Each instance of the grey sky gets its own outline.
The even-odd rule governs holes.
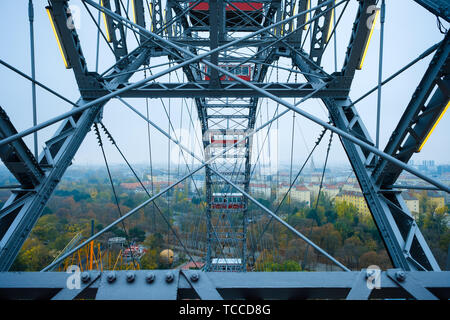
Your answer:
[[[387,0],[387,13],[385,29],[384,78],[395,72],[431,46],[444,38],[436,26],[436,17],[411,0]],[[65,69],[44,8],[48,1],[35,0],[36,78],[73,101],[77,100],[79,95],[72,71]],[[29,29],[27,12],[28,0],[10,1],[1,0],[0,5],[0,32],[2,43],[0,47],[0,58],[30,75]],[[104,109],[104,121],[131,162],[148,162],[147,133],[144,121],[127,109],[120,102],[113,100]],[[410,99],[430,61],[431,56],[412,68],[383,88],[381,147],[385,145]],[[0,65],[0,104],[6,111],[19,131],[32,125],[31,86],[29,82]],[[373,34],[371,45],[362,71],[357,71],[351,92],[351,98],[356,99],[377,84],[378,74],[379,27]],[[421,153],[412,158],[417,161],[431,159],[439,163],[448,163],[450,152],[449,136],[450,118],[446,113]],[[305,158],[321,130],[319,126],[296,115],[294,160],[297,165]],[[78,30],[83,50],[90,70],[95,71],[96,33],[95,27],[80,1],[73,0],[69,2],[81,8],[81,24]],[[69,110],[71,106],[39,88],[37,88],[38,123]],[[338,69],[341,68],[356,11],[357,1],[351,1],[337,32]],[[76,164],[102,163],[102,157],[94,136],[91,131],[74,159]],[[292,118],[292,112],[279,121],[280,162],[288,162],[290,158]],[[374,140],[375,140],[376,99],[375,93],[358,104],[357,108]],[[158,163],[167,163],[167,139],[152,129],[153,160]],[[180,125],[180,114],[183,107],[183,126],[187,131],[188,117],[187,110],[179,99],[170,99],[172,121],[177,129]],[[150,118],[167,130],[168,123],[159,100],[150,100]],[[339,141],[335,137],[330,158],[331,164],[348,163]],[[101,40],[99,71],[103,71],[114,62],[113,55]],[[318,100],[311,100],[301,106],[306,110],[326,120],[326,113]],[[329,73],[334,72],[333,46],[329,45],[322,64]],[[52,136],[58,126],[54,125],[38,133],[40,150],[44,141]],[[328,135],[314,157],[317,166],[323,163]],[[130,100],[140,111],[145,113],[145,100]],[[108,157],[113,162],[119,162],[121,158],[108,147]],[[262,104],[263,121],[267,120],[267,105],[265,100]],[[268,109],[270,117],[276,105],[269,101]],[[129,33],[129,47],[134,48],[136,43]],[[31,136],[24,139],[32,150]],[[193,108],[194,122],[197,118],[195,108]],[[280,73],[280,79],[287,76]],[[174,74],[171,81],[177,81]],[[169,99],[164,102],[169,106]],[[299,82],[304,80],[299,76]]]

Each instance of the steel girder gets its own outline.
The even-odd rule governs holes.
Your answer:
[[[345,299],[356,300],[379,299],[407,299],[446,300],[450,298],[450,272],[406,272],[395,268],[375,275],[379,286],[373,287],[368,286],[369,270],[346,272],[262,272],[241,273],[207,272],[189,270],[156,270],[97,272],[97,271],[84,272],[78,275],[81,279],[79,289],[67,289],[67,282],[76,275],[59,272],[33,272],[22,273],[14,272],[0,272],[0,299],[51,299],[55,300],[62,299],[132,300],[164,300],[187,299],[217,300],[226,299]]]
[[[64,121],[52,139],[46,142],[46,145],[39,158],[39,164],[42,168],[46,167],[44,180],[32,190],[15,190],[2,208],[2,218],[0,222],[1,227],[0,242],[0,270],[5,271],[9,269],[17,255],[24,241],[25,241],[43,210],[48,200],[67,168],[70,164],[75,154],[94,121],[98,115],[102,106],[97,106],[84,112],[79,117],[72,117]],[[86,102],[81,99],[77,104],[82,105]]]
[[[119,61],[123,56],[127,55],[127,51],[126,36],[124,28],[122,24],[116,22],[108,16],[104,15],[106,33],[107,41],[113,44],[113,48],[116,61]],[[114,12],[121,15],[120,0],[114,0],[115,8]],[[111,0],[102,0],[103,6],[111,11]]]
[[[43,152],[39,156],[38,165],[45,175],[32,189],[16,189],[4,205],[0,212],[0,270],[5,271],[9,269],[23,244],[40,216],[47,202],[72,160],[75,154],[95,120],[101,116],[101,111],[106,102],[105,102],[63,120],[59,128],[51,139],[46,142]],[[73,68],[74,74],[81,91],[85,86],[100,87],[105,86],[109,89],[115,89],[126,82],[131,77],[132,73],[117,76],[108,83],[103,84],[95,74],[88,72],[75,29],[71,30],[65,26],[69,14],[67,1],[53,0],[51,9],[57,26],[62,36],[62,40],[69,59]],[[137,70],[148,58],[148,52],[147,48],[142,48],[129,56],[127,60],[128,64],[121,67],[117,66],[111,74]],[[78,107],[86,104],[90,100],[82,95],[77,103]],[[7,145],[16,148],[22,140],[18,140]],[[11,129],[6,133],[11,136],[15,132]],[[2,129],[6,130],[9,126],[5,125]]]
[[[129,20],[134,20],[134,23],[144,28],[145,28],[144,4],[143,0],[133,0],[131,5],[132,7],[132,16]],[[140,38],[140,42],[143,43],[147,40],[145,36],[141,34],[139,37]]]
[[[171,98],[227,98],[263,97],[265,95],[242,84],[228,81],[226,82],[222,81],[222,86],[218,88],[214,87],[211,88],[208,81],[197,81],[199,82],[179,83],[153,83],[145,85],[138,89],[133,89],[128,91],[121,96],[125,98],[160,98],[164,97]],[[279,97],[289,98],[309,96],[311,93],[313,98],[334,97],[345,98],[348,94],[350,88],[342,86],[328,87],[317,91],[308,83],[266,83],[254,82],[253,84]],[[103,89],[82,89],[83,94],[92,98],[97,98],[109,93]],[[264,73],[268,70],[264,68]]]
[[[224,4],[223,0],[209,0],[209,26],[210,48],[211,51],[215,49],[219,46],[219,41],[224,40],[225,30],[225,15]],[[212,68],[210,75],[209,87],[215,89],[220,89],[220,79],[218,71]],[[218,66],[219,56],[219,51],[210,56],[210,61]]]
[[[356,70],[361,61],[362,54],[366,41],[369,36],[370,31],[370,27],[367,25],[370,18],[374,13],[373,8],[375,8],[376,0],[365,0],[360,2],[359,8],[358,10],[353,27],[352,32],[344,61],[344,64],[341,73],[344,76],[353,79]]]
[[[284,20],[294,15],[295,5],[296,0],[285,0],[283,3],[284,6],[282,11],[282,15],[281,19]],[[291,21],[281,26],[281,34],[293,31],[294,24],[294,20],[291,20]]]
[[[61,37],[61,46],[65,49],[69,67],[73,69],[74,75],[79,88],[102,88],[96,76],[96,73],[90,73],[87,68],[87,64],[81,48],[80,42],[75,28],[70,29],[67,25],[67,23],[71,17],[68,1],[64,0],[52,0],[49,2],[51,5],[50,10],[51,10],[55,25],[59,32]]]
[[[314,21],[311,32],[312,33],[311,37],[310,56],[313,61],[320,65],[324,49],[330,37],[332,29],[333,23],[333,16],[336,9],[331,9],[333,6],[333,2],[324,7],[323,6],[315,10],[314,15],[315,17],[324,12],[327,11],[323,19],[319,19]],[[325,3],[328,0],[319,0],[318,5]]]
[[[349,141],[341,138],[341,141],[358,180],[362,191],[394,266],[406,270],[418,270],[439,271],[440,269],[431,251],[425,241],[400,193],[386,192],[381,190],[379,185],[373,180],[372,175],[375,158],[373,154]],[[328,109],[332,121],[337,128],[341,129],[370,144],[374,145],[366,128],[356,109],[352,104],[350,99],[323,98],[322,100]],[[293,62],[301,70],[309,73],[321,71],[316,69],[300,55],[293,55]],[[312,84],[320,85],[322,80],[306,76]],[[348,72],[349,65],[345,66]]]
[[[419,152],[420,147],[425,143],[427,136],[439,117],[448,105],[450,98],[450,35],[447,34],[438,49],[414,94],[384,150],[387,153],[406,163],[407,163],[415,152]],[[403,171],[397,167],[387,163],[385,160],[379,159],[376,165],[372,175],[376,182],[382,187],[393,185]]]
[[[428,10],[432,13],[444,19],[448,22],[450,22],[450,3],[446,0],[413,0]]]
[[[32,189],[41,182],[44,177],[43,171],[37,162],[35,158],[22,139],[20,139],[10,144],[2,146],[0,148],[0,157],[2,161],[8,169],[14,176],[21,185],[21,188],[26,189]],[[0,106],[0,138],[2,139],[17,133],[15,128],[4,110]]]

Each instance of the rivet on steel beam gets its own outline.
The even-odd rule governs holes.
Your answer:
[[[151,283],[154,282],[155,278],[155,277],[154,273],[149,272],[149,273],[146,274],[145,278],[147,282],[147,283]]]
[[[403,282],[406,278],[406,273],[403,271],[397,271],[395,275],[397,280],[401,282]]]
[[[132,271],[130,271],[126,273],[126,278],[127,282],[131,283],[132,282],[135,280],[135,273]]]
[[[199,280],[200,275],[198,273],[194,273],[190,275],[190,277],[191,281],[196,282]]]
[[[83,283],[85,283],[89,281],[90,280],[90,276],[88,272],[83,272],[81,275],[81,279]]]
[[[114,282],[116,278],[116,275],[114,271],[112,271],[108,273],[107,277],[107,281],[110,283]]]
[[[165,278],[167,283],[169,283],[173,281],[174,279],[173,273],[171,272],[169,272],[167,273]]]

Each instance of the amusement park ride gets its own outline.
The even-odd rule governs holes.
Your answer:
[[[441,270],[404,200],[396,181],[404,171],[423,179],[436,189],[449,193],[450,187],[408,166],[408,162],[414,153],[420,151],[449,106],[450,84],[450,40],[447,32],[440,41],[416,60],[434,54],[432,60],[384,149],[372,139],[349,94],[356,72],[364,72],[363,65],[377,18],[384,24],[385,0],[263,0],[259,1],[225,0],[194,1],[190,0],[132,0],[128,11],[120,0],[80,0],[87,10],[102,14],[101,23],[95,23],[114,55],[116,63],[101,74],[89,70],[82,48],[89,44],[80,42],[76,28],[70,28],[71,13],[68,0],[49,0],[46,8],[65,67],[73,72],[81,96],[75,103],[60,97],[74,106],[72,110],[18,133],[3,108],[0,115],[0,158],[19,183],[0,212],[0,298],[95,299],[240,299],[244,298],[301,299],[308,298],[331,299],[450,299],[450,272]],[[147,200],[89,238],[68,250],[40,272],[7,272],[90,129],[102,124],[102,114],[108,112],[107,103],[112,99],[117,99],[176,144],[182,151],[199,161],[200,166],[188,168],[189,173],[162,190],[149,196]],[[252,145],[254,135],[290,111],[303,116],[339,137],[393,265],[395,269],[379,272],[380,287],[375,289],[366,284],[377,273],[373,270],[352,271],[250,195]],[[94,240],[200,170],[205,170],[207,233],[207,246],[204,270],[148,270],[108,271],[104,268],[91,268],[81,274],[81,288],[73,290],[66,288],[67,273],[50,271],[80,250],[94,249]],[[247,241],[249,203],[273,220],[281,224],[329,260],[341,268],[341,272],[247,272],[249,252]],[[177,137],[159,127],[134,107],[126,98],[189,98],[194,100],[203,137],[204,157],[199,156],[183,145]],[[322,66],[322,59],[348,4],[356,5],[357,11],[341,70],[329,74]],[[292,66],[307,82],[270,82],[268,72],[280,58],[290,59]],[[23,141],[24,137],[58,122],[60,126],[38,155],[31,152]],[[450,3],[446,0],[410,0],[423,7],[423,14],[432,14],[450,23]],[[285,109],[258,128],[256,118],[262,99],[270,99]],[[319,119],[298,106],[307,99],[320,99],[326,107],[329,115],[327,120]],[[152,66],[153,58],[168,58],[168,69],[129,83],[131,77]],[[158,82],[160,76],[182,69],[186,81]],[[131,49],[129,38],[132,30],[138,45]],[[53,91],[36,80],[21,73],[47,91]],[[1,59],[1,65],[20,73]]]

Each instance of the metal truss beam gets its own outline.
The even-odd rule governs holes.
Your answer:
[[[135,23],[141,27],[145,28],[145,24],[144,5],[143,0],[132,0],[131,3],[131,7],[132,11],[131,15],[134,22]],[[140,34],[140,39],[141,43],[145,42],[146,38],[145,36],[141,35]]]
[[[359,277],[366,271],[342,272],[267,272],[235,273],[171,270],[142,270],[138,271],[91,271],[83,273],[80,289],[67,290],[67,281],[70,274],[59,272],[19,272],[0,273],[0,299],[23,299],[27,300],[58,299],[136,300],[187,299],[217,300],[224,299],[230,300],[247,299],[345,299],[356,286],[367,287],[367,279]],[[379,273],[379,288],[372,289],[368,294],[362,290],[353,293],[352,298],[357,300],[376,299],[419,299],[430,300],[439,299],[446,300],[450,298],[450,272],[407,272],[396,270],[388,270]]]
[[[344,61],[344,64],[341,72],[345,77],[353,78],[356,71],[361,61],[366,42],[369,36],[371,29],[368,23],[370,21],[370,17],[375,13],[370,9],[375,7],[376,0],[364,0],[359,2],[360,3],[355,20],[353,27],[352,32]]]
[[[368,149],[364,148],[341,136],[341,141],[358,180],[362,191],[394,266],[406,270],[430,270],[439,271],[440,269],[437,263],[400,194],[387,193],[381,196],[379,186],[375,184],[371,176],[376,155]],[[374,145],[365,126],[356,109],[349,98],[345,99],[324,98],[323,101],[329,111],[330,117],[336,127],[369,144]],[[301,70],[309,73],[313,71],[310,66],[301,56],[295,55],[293,61]],[[309,81],[319,84],[321,80],[306,76]]]
[[[208,82],[197,82],[195,83],[153,83],[143,86],[138,89],[129,90],[121,95],[121,97],[128,98],[193,98],[224,98],[228,97],[233,98],[260,97],[266,97],[264,94],[245,85],[235,82],[223,83],[222,88],[211,88]],[[313,98],[332,97],[347,97],[349,89],[344,87],[338,88],[331,87],[322,89],[317,91],[308,84],[302,83],[256,83],[252,83],[257,87],[265,90],[276,96],[286,98],[305,97],[311,94]],[[105,95],[110,92],[103,89],[88,89],[82,91],[84,95],[94,99]]]
[[[39,165],[45,172],[45,177],[31,190],[22,190],[11,195],[1,210],[0,233],[0,270],[4,271],[10,268],[22,245],[40,216],[47,202],[72,160],[75,154],[95,120],[100,116],[102,107],[107,101],[107,99],[79,113],[74,113],[64,119],[53,137],[46,142],[44,149],[38,160]],[[80,44],[76,41],[78,37],[75,30],[70,30],[70,37],[73,41],[65,41],[66,50],[70,55],[73,68],[79,86],[85,86],[87,82],[97,81],[97,77],[90,77],[87,70],[81,70],[81,65],[75,66],[73,61],[83,61]],[[148,58],[148,53],[145,49],[129,57],[128,65],[115,69],[119,75],[124,71],[137,70]],[[66,21],[61,20],[61,12],[67,13],[67,1],[54,1],[52,11],[61,33],[65,32]],[[115,89],[127,81],[133,73],[127,73],[113,78],[108,84],[108,88]],[[81,97],[74,109],[80,108],[89,103],[88,99]],[[101,87],[103,83],[97,82],[93,87]],[[15,136],[14,132],[10,130],[9,136]],[[75,58],[78,51],[79,57]]]
[[[237,48],[256,47],[267,46],[275,42],[279,38],[273,37],[268,36],[261,39],[248,39],[240,41],[233,47]],[[177,43],[183,46],[187,46],[195,48],[208,48],[212,45],[210,39],[196,38],[192,38],[186,37],[184,38],[176,39]],[[221,42],[221,46],[222,45],[228,44],[236,40],[225,39]],[[160,41],[156,40],[154,42],[155,44],[163,47],[164,43]],[[293,45],[299,46],[302,43],[298,42],[294,42]]]
[[[345,139],[341,139],[342,142],[358,180],[363,194],[391,258],[394,266],[408,270],[440,270],[438,265],[415,223],[413,218],[402,198],[401,194],[389,194],[384,197],[380,197],[379,188],[375,185],[370,177],[371,173],[371,161],[373,154],[364,150]],[[355,109],[345,110],[345,106],[352,104],[349,100],[343,103],[338,103],[338,101],[327,101],[326,104],[334,123],[338,127],[347,129],[351,120],[357,118],[354,129],[355,134],[359,134],[369,141],[370,138],[360,118]],[[415,239],[413,248],[409,239],[413,240]]]
[[[7,145],[0,146],[0,157],[2,161],[8,169],[14,176],[21,185],[22,188],[27,189],[33,188],[40,183],[44,177],[44,173],[35,158],[22,139],[19,139]],[[3,108],[0,107],[0,139],[2,139],[17,133],[17,132]]]
[[[247,109],[251,107],[251,105],[247,104],[207,104],[203,105],[207,108],[212,109],[217,109],[221,108],[230,109]]]
[[[446,0],[413,0],[425,8],[432,13],[444,19],[448,22],[450,22],[450,3]]]
[[[419,152],[421,147],[426,142],[426,138],[440,116],[448,105],[450,98],[450,36],[448,33],[444,40],[440,45],[428,68],[413,95],[411,100],[405,110],[384,151],[402,161],[407,163],[415,152]],[[378,185],[382,187],[394,184],[403,170],[402,169],[388,163],[383,159],[379,159],[374,170],[372,175]]]
[[[64,0],[48,0],[51,5],[50,11],[51,10],[55,25],[59,32],[61,37],[61,45],[64,49],[67,55],[69,65],[72,68],[79,88],[101,88],[96,73],[88,72],[86,61],[82,51],[78,35],[75,28],[68,28],[68,22],[71,17],[68,1]]]
[[[160,33],[162,30],[164,20],[162,7],[161,5],[161,1],[159,0],[151,0],[150,7],[151,13],[150,11],[151,21],[151,31],[154,32]],[[167,1],[168,6],[170,2],[173,2],[171,1]],[[170,6],[168,9],[170,10]]]
[[[313,61],[320,65],[326,44],[328,42],[331,31],[332,21],[332,16],[336,9],[329,10],[335,4],[331,3],[326,6],[320,6],[327,1],[325,0],[319,0],[318,4],[320,7],[315,10],[314,17],[320,15],[327,11],[323,19],[319,19],[314,21],[312,28],[312,33],[310,51],[310,56]]]
[[[211,51],[215,49],[219,46],[219,42],[224,39],[225,29],[225,15],[224,4],[223,0],[209,0],[209,23],[210,49]],[[220,88],[220,84],[219,73],[216,69],[212,69],[209,75],[210,79],[209,84],[210,89],[216,89]],[[214,64],[218,65],[219,57],[219,52],[216,52],[211,55],[210,60]]]
[[[206,118],[209,119],[248,119],[251,117],[248,115],[229,115],[219,114],[215,114],[213,115],[207,115]]]
[[[39,163],[41,167],[46,167],[46,176],[44,180],[31,191],[24,194],[12,194],[6,203],[2,210],[5,211],[11,208],[11,211],[4,217],[0,223],[1,227],[0,242],[0,270],[5,271],[9,269],[17,255],[24,241],[25,241],[43,210],[47,202],[65,171],[70,164],[76,152],[95,119],[100,112],[101,106],[97,106],[84,112],[77,118],[72,117],[64,121],[51,141],[46,143],[46,147],[39,157]],[[19,201],[28,194],[29,194],[24,202]],[[83,106],[84,100],[80,100],[79,104]],[[15,205],[18,201],[22,203],[18,206]]]
[[[282,18],[280,19],[284,20],[294,15],[295,5],[296,0],[285,0],[284,3],[284,7],[282,11]],[[289,22],[281,26],[281,33],[285,33],[293,31],[294,23],[293,19],[289,21]]]
[[[106,27],[105,26],[107,40],[113,44],[113,48],[116,61],[119,61],[122,57],[127,55],[127,48],[125,31],[123,25],[119,23],[117,23],[107,15],[104,16]],[[115,13],[121,15],[120,0],[114,0],[115,6]],[[102,3],[105,8],[111,10],[111,0],[102,0]]]

